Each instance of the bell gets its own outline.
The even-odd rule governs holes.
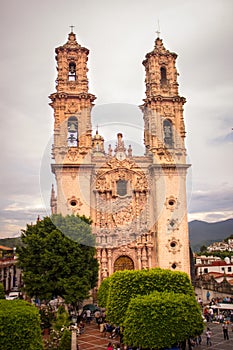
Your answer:
[[[75,133],[77,131],[76,127],[74,123],[72,123],[69,128],[69,132],[70,132],[73,133],[71,132]]]

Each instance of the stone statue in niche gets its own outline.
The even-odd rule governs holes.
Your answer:
[[[111,146],[109,143],[108,150],[108,155],[111,156],[112,156],[112,151],[113,151]]]

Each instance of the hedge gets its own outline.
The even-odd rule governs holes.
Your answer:
[[[204,326],[199,305],[194,297],[189,295],[180,294],[166,292],[162,293],[154,292],[149,295],[143,296],[139,296],[130,300],[129,306],[126,313],[124,324],[124,343],[133,346],[140,346],[143,348],[156,348],[169,347],[190,337],[199,335],[203,332]]]
[[[124,321],[126,311],[131,298],[141,295],[147,295],[154,291],[162,292],[166,291],[186,294],[195,297],[194,290],[192,286],[188,275],[184,272],[174,271],[157,268],[153,269],[147,270],[133,270],[131,271],[127,270],[115,272],[110,278],[108,298],[107,309],[107,319],[111,322],[117,325],[122,325]]]
[[[111,277],[108,277],[103,280],[98,290],[97,297],[98,302],[98,306],[103,307],[101,308],[106,308],[108,300],[108,297],[110,285]]]
[[[0,350],[10,350],[14,349],[21,350],[43,350],[41,331],[40,324],[40,319],[38,311],[36,307],[23,300],[0,300]]]

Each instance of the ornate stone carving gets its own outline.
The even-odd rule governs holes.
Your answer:
[[[73,101],[69,103],[68,104],[67,109],[68,107],[68,112],[74,114],[72,113],[77,113],[78,111],[78,103],[76,103]]]
[[[69,209],[70,210],[71,210],[73,214],[76,213],[78,213],[80,211],[81,207],[83,204],[80,199],[75,196],[71,196],[71,197],[67,199],[67,205]]]
[[[173,211],[179,207],[180,203],[178,201],[177,197],[175,197],[171,195],[171,196],[166,198],[165,204],[166,208],[173,212]]]
[[[178,251],[179,253],[182,246],[182,243],[181,245],[180,240],[174,237],[170,237],[172,238],[168,239],[168,242],[166,246],[169,252],[173,252],[171,253],[176,254]]]
[[[173,219],[167,219],[167,223],[168,231],[173,231],[178,230],[179,224],[179,220],[177,219],[171,218]]]

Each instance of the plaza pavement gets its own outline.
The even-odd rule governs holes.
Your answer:
[[[91,323],[92,324],[86,324],[84,333],[78,336],[77,341],[77,342],[79,346],[79,350],[102,350],[102,349],[106,350],[109,342],[112,342],[112,344],[116,344],[120,341],[116,339],[109,339],[106,334],[105,338],[100,332],[97,325],[93,319]]]
[[[79,350],[106,350],[107,346],[110,341],[113,343],[118,343],[120,339],[109,339],[106,337],[104,338],[99,331],[98,327],[94,321],[89,325],[87,324],[85,327],[85,332],[78,337],[77,341],[79,345]],[[194,347],[194,350],[203,350],[207,349],[216,350],[233,350],[233,333],[229,324],[229,340],[224,340],[222,328],[222,324],[208,323],[207,322],[206,327],[208,326],[212,332],[212,346],[206,346],[206,337],[204,332],[202,336],[202,344],[198,346]],[[185,348],[188,350],[188,347]]]
[[[223,332],[222,328],[222,324],[210,323],[206,323],[206,327],[209,327],[212,332],[212,346],[208,346],[206,345],[206,341],[205,330],[202,336],[202,343],[201,345],[194,348],[195,349],[202,350],[206,349],[227,350],[233,350],[233,334],[232,330],[231,325],[228,325],[228,328],[229,340],[224,340]]]

